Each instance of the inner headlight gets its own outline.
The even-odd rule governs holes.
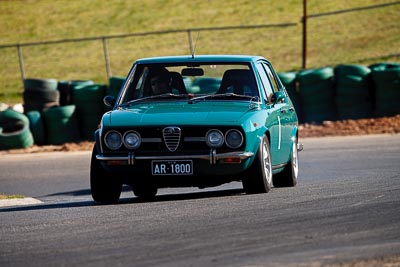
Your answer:
[[[222,146],[224,142],[224,137],[222,132],[218,130],[214,129],[210,130],[206,133],[206,141],[207,145],[213,148],[217,148]]]
[[[131,131],[124,134],[123,141],[126,148],[131,149],[135,149],[139,147],[141,143],[141,137],[139,133],[135,131]]]
[[[242,133],[238,130],[234,129],[231,129],[226,133],[225,138],[226,145],[230,148],[231,148],[235,149],[240,147],[242,145],[243,141],[243,137]]]
[[[105,143],[108,148],[112,150],[116,150],[120,148],[122,145],[122,137],[120,133],[116,131],[110,131],[105,135],[104,139]]]

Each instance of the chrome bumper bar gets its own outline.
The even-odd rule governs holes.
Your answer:
[[[174,160],[193,159],[197,159],[208,160],[211,165],[216,165],[217,161],[221,159],[232,158],[244,160],[250,158],[255,154],[252,152],[242,152],[244,151],[236,152],[223,153],[217,154],[215,150],[211,150],[209,155],[185,155],[153,156],[135,156],[134,152],[129,152],[127,156],[112,156],[96,155],[96,159],[102,161],[126,161],[128,165],[134,165],[136,160]]]

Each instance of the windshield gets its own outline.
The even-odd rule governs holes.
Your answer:
[[[128,103],[135,103],[145,101],[186,101],[191,99],[200,97],[205,100],[244,101],[259,101],[259,96],[253,72],[247,64],[207,64],[192,66],[174,64],[174,65],[151,64],[147,65],[138,64],[128,77],[119,101],[118,105],[124,105]]]

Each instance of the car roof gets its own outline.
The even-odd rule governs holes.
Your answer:
[[[258,60],[264,60],[269,61],[263,57],[259,56],[243,55],[194,55],[193,58],[190,54],[186,56],[173,56],[155,57],[138,59],[136,62],[138,64],[153,64],[162,63],[166,64],[171,63],[188,63],[186,64],[197,63],[222,62],[231,63],[247,63],[254,62]]]

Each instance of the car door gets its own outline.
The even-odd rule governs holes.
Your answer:
[[[293,142],[292,137],[294,134],[294,128],[297,124],[297,115],[288,95],[283,86],[280,82],[278,77],[272,66],[268,63],[263,64],[263,65],[267,72],[269,78],[275,91],[279,91],[283,92],[286,97],[282,102],[277,104],[279,111],[279,118],[281,125],[281,134],[280,153],[280,159],[281,163],[285,163],[289,160],[291,151],[292,143]]]
[[[267,73],[261,61],[256,64],[257,72],[261,82],[262,88],[264,92],[266,105],[266,111],[268,114],[265,124],[269,130],[270,134],[270,148],[272,156],[272,165],[276,165],[282,163],[282,159],[280,159],[281,133],[282,135],[282,125],[280,121],[280,104],[276,105],[271,102],[274,92],[275,92]]]

